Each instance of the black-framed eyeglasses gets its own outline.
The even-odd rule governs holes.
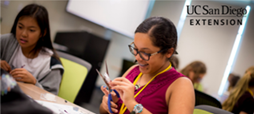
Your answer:
[[[137,49],[133,46],[134,42],[133,42],[127,46],[129,46],[130,53],[131,52],[135,57],[138,53],[142,59],[146,61],[148,61],[150,58],[150,56],[155,55],[163,51],[164,50],[166,49],[163,49],[157,52],[150,54],[143,52],[138,51],[138,49]]]

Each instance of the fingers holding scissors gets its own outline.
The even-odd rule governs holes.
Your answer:
[[[112,88],[113,89],[114,89],[119,93],[121,98],[123,101],[123,102],[135,100],[134,97],[134,86],[128,79],[124,78],[120,77],[122,78],[118,78],[114,79],[111,83],[110,81],[110,84]]]
[[[114,90],[110,92],[110,93],[112,97],[113,102],[117,102],[120,96],[117,92],[118,91]],[[104,94],[104,95],[108,96],[109,95],[109,91],[107,87],[105,86],[101,86],[101,89]]]
[[[103,97],[102,104],[101,104],[104,110],[105,110],[109,113],[112,113],[109,111],[108,100],[110,100],[107,95],[104,95]],[[110,107],[111,105],[111,112],[112,110],[115,114],[116,113],[118,112],[118,108],[117,110],[118,107],[117,104],[112,101],[109,103],[111,103]]]
[[[101,89],[104,94],[104,95],[108,96],[109,92],[106,86],[101,86]]]

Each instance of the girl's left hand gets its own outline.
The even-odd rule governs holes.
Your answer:
[[[20,81],[33,84],[35,85],[36,84],[36,80],[32,74],[25,69],[23,68],[17,68],[13,70],[10,72],[10,73],[16,81]]]
[[[118,78],[114,79],[111,83],[110,81],[110,85],[112,88],[110,89],[115,89],[120,95],[120,97],[126,105],[128,101],[129,102],[135,100],[134,97],[134,86],[128,79],[121,77],[122,78]]]

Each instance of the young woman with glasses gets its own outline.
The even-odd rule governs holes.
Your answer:
[[[138,65],[135,65],[128,70],[121,78],[117,78],[110,82],[111,89],[115,90],[120,94],[120,98],[117,97],[116,93],[112,92],[112,100],[110,109],[115,113],[126,114],[132,113],[145,114],[192,114],[193,112],[195,101],[194,94],[194,90],[191,81],[186,77],[174,69],[169,61],[171,56],[176,53],[177,41],[177,32],[175,27],[173,23],[169,20],[165,18],[161,17],[152,17],[147,19],[139,25],[135,32],[134,40],[129,46],[130,51],[135,57],[137,61]],[[108,98],[109,91],[104,87],[100,87],[104,93],[103,100],[100,106],[100,113],[110,113],[107,102]]]

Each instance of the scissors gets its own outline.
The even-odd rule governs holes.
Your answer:
[[[120,98],[120,96],[118,92],[116,90],[112,90],[108,82],[112,81],[109,79],[109,76],[107,64],[105,61],[106,68],[106,72],[105,75],[102,75],[96,68],[96,70],[100,76],[101,76],[108,87],[109,91],[108,100],[108,108],[110,112],[110,113],[114,113],[111,109],[111,101],[113,101],[111,93],[113,91],[115,92],[118,98]]]

